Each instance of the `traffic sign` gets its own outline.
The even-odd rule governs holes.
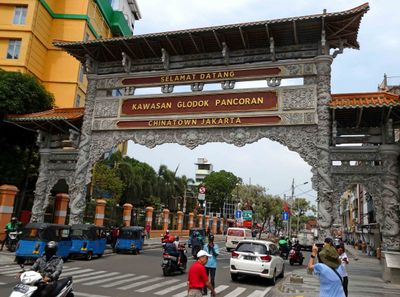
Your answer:
[[[252,210],[244,210],[243,213],[243,218],[245,221],[248,220],[252,220]]]
[[[236,219],[240,219],[242,216],[242,212],[239,210],[237,210],[235,214]]]
[[[199,193],[201,194],[205,194],[206,192],[206,188],[204,186],[200,186],[199,189]]]
[[[282,220],[284,221],[288,221],[289,217],[289,213],[287,212],[282,212]]]

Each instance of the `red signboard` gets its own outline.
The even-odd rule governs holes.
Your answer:
[[[253,224],[253,221],[251,220],[246,220],[244,221],[243,222],[243,227],[251,228]]]
[[[195,82],[208,82],[215,81],[234,80],[240,77],[242,80],[262,77],[263,78],[270,76],[274,76],[279,75],[281,71],[280,68],[274,67],[272,68],[255,69],[233,70],[212,71],[208,72],[184,73],[169,74],[158,76],[139,77],[135,78],[129,78],[122,80],[122,85],[133,85],[137,86],[148,85],[173,84],[185,84]]]
[[[135,115],[160,115],[173,114],[196,113],[226,112],[245,111],[254,111],[277,110],[277,104],[278,100],[276,92],[268,91],[259,91],[255,92],[218,93],[208,94],[191,95],[183,96],[173,96],[153,98],[128,99],[123,102],[121,111],[122,115],[130,116]]]
[[[282,119],[278,116],[254,116],[252,117],[224,117],[214,118],[208,117],[200,118],[180,119],[176,119],[136,120],[132,120],[120,121],[117,123],[117,127],[122,128],[136,128],[140,129],[149,128],[155,129],[170,128],[183,128],[196,127],[200,128],[207,127],[219,127],[242,126],[259,126],[271,124],[278,124]]]

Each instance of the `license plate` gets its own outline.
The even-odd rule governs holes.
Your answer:
[[[254,262],[255,258],[256,257],[250,256],[244,256],[244,259],[247,260],[253,260]]]
[[[14,291],[19,292],[24,294],[28,292],[29,290],[29,286],[22,284],[17,284],[13,289]]]

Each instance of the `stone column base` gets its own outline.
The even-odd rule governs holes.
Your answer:
[[[382,252],[383,256],[382,258],[383,268],[383,277],[382,275],[383,280],[387,282],[391,282],[393,284],[400,284],[400,252],[388,251],[384,251]]]

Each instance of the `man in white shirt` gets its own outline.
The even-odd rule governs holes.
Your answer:
[[[337,251],[339,255],[339,259],[341,260],[342,264],[341,263],[342,268],[343,286],[346,297],[348,296],[348,276],[347,272],[346,267],[349,263],[347,254],[345,252],[344,244],[341,244],[336,246]]]

